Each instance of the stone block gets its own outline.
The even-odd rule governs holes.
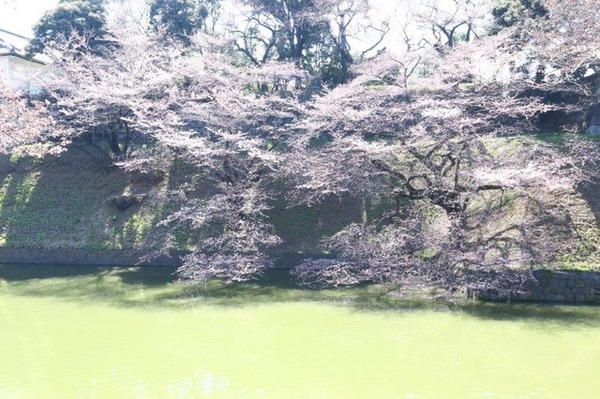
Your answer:
[[[590,134],[600,134],[600,125],[590,125],[586,130],[587,133]]]
[[[520,301],[531,301],[532,299],[532,295],[531,293],[523,292],[519,292],[517,295],[517,299]]]
[[[557,302],[565,302],[565,296],[562,294],[555,294],[554,297],[554,301]]]
[[[586,294],[585,297],[585,301],[589,303],[591,303],[595,302],[596,298],[596,296],[592,294]]]
[[[575,294],[571,293],[567,293],[565,296],[565,301],[571,303],[575,301]]]
[[[567,288],[568,282],[568,280],[566,279],[562,279],[562,277],[559,281],[559,286],[562,290],[563,289]]]
[[[540,280],[547,279],[550,273],[546,270],[534,270],[533,273],[534,278],[538,280]]]
[[[575,288],[576,284],[575,280],[572,278],[570,279],[569,279],[567,283],[567,287],[571,288]]]
[[[553,294],[544,294],[543,297],[542,301],[545,302],[552,302],[553,300]]]
[[[538,301],[538,294],[536,292],[532,292],[531,295],[531,300],[534,301]]]
[[[566,280],[570,278],[570,273],[563,271],[558,271],[553,273],[553,277],[557,279]]]
[[[540,292],[537,296],[536,301],[543,302],[545,300],[545,296],[544,294]]]
[[[578,303],[584,303],[585,301],[585,295],[583,294],[576,294],[575,297],[575,302]]]

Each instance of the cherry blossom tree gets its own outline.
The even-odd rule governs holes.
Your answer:
[[[5,153],[9,152],[16,147],[36,143],[41,143],[51,139],[56,141],[58,145],[53,147],[52,152],[60,151],[62,145],[66,145],[71,134],[66,126],[60,135],[56,133],[61,127],[54,119],[45,106],[40,100],[30,98],[24,94],[9,88],[0,81],[0,152]]]
[[[329,31],[328,41],[347,53],[347,83],[311,96],[308,74],[299,61],[323,38],[315,29],[331,28],[331,14],[318,13],[317,4],[284,2],[253,2],[253,17],[273,28],[234,44],[218,36],[197,33],[184,44],[155,32],[111,31],[118,43],[108,54],[71,50],[86,43],[60,44],[47,53],[54,59],[46,84],[47,108],[30,107],[23,98],[7,97],[0,106],[10,106],[25,119],[31,110],[48,116],[22,133],[25,141],[64,129],[78,138],[97,139],[109,151],[114,165],[136,173],[166,172],[175,159],[189,171],[168,189],[173,211],[162,223],[166,228],[155,238],[160,254],[176,248],[174,232],[182,228],[195,244],[179,270],[182,279],[194,281],[217,277],[229,282],[254,278],[273,265],[268,249],[281,242],[267,216],[272,197],[286,195],[287,205],[316,204],[329,197],[350,195],[365,200],[364,223],[349,225],[322,242],[331,257],[305,260],[293,270],[301,283],[317,287],[353,284],[364,281],[404,282],[416,279],[450,288],[485,283],[506,291],[525,281],[529,265],[549,264],[575,252],[578,233],[570,203],[580,185],[597,180],[598,145],[566,133],[558,144],[541,140],[530,134],[540,131],[543,117],[551,113],[580,114],[591,99],[591,91],[578,80],[536,83],[531,79],[476,79],[475,60],[492,59],[509,64],[515,38],[508,30],[475,41],[481,11],[470,1],[441,22],[429,14],[443,52],[412,39],[405,28],[406,53],[400,56],[383,53],[365,63],[352,62],[346,22],[359,16],[359,8],[338,14],[337,37]],[[574,49],[567,61],[555,55],[556,62],[575,72],[588,57]],[[7,145],[16,145],[18,125],[1,132]],[[548,0],[549,20],[568,11]],[[564,131],[576,131],[578,120],[565,118],[561,123]],[[234,47],[253,58],[251,63],[241,63]],[[431,74],[419,73],[425,58],[433,65]],[[560,34],[553,43],[560,48],[569,39]],[[540,55],[556,49],[538,47]],[[554,98],[556,92],[574,94]]]
[[[541,27],[534,37],[537,53],[543,60],[554,67],[562,70],[565,76],[584,77],[591,68],[598,75],[600,60],[599,46],[600,24],[600,14],[597,10],[594,1],[586,0],[571,0],[565,1],[547,0],[545,4],[548,10],[547,20],[542,20]]]
[[[386,205],[388,209],[381,216],[362,225],[351,225],[324,242],[325,248],[337,254],[337,259],[309,259],[296,268],[295,273],[302,282],[315,286],[348,284],[363,281],[403,281],[418,276],[431,283],[448,287],[482,283],[501,289],[515,288],[515,281],[525,282],[527,274],[514,272],[518,267],[536,263],[548,264],[570,251],[576,236],[575,227],[569,220],[569,211],[557,198],[574,190],[596,167],[593,154],[597,154],[597,146],[577,140],[561,149],[522,133],[537,131],[539,115],[563,105],[547,104],[542,96],[524,96],[520,85],[507,90],[500,85],[457,86],[456,77],[442,72],[423,88],[410,90],[382,81],[375,86],[371,76],[355,79],[351,84],[337,88],[318,99],[295,126],[294,150],[286,163],[293,186],[290,201],[313,204],[328,196],[348,194],[371,198],[371,202]],[[591,161],[579,163],[581,155]]]
[[[103,137],[111,151],[115,165],[129,171],[143,174],[164,172],[173,157],[192,171],[188,180],[173,188],[169,194],[175,210],[162,224],[172,228],[156,239],[160,244],[159,253],[166,253],[175,246],[172,231],[182,229],[197,238],[194,245],[197,249],[185,258],[180,274],[183,279],[197,280],[217,276],[229,281],[243,280],[256,276],[272,264],[265,250],[279,242],[265,215],[281,161],[281,152],[273,150],[282,131],[293,117],[301,90],[292,82],[306,75],[291,64],[273,63],[259,68],[236,65],[225,43],[210,35],[198,34],[185,46],[176,41],[166,43],[161,34],[133,35],[120,31],[120,45],[108,56],[100,56],[89,52],[69,54],[70,46],[55,48],[53,69],[45,86],[52,101],[51,109],[59,122],[71,127],[79,137]],[[273,87],[269,92],[256,92],[255,84]]]

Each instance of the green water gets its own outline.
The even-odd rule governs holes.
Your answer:
[[[0,399],[13,398],[414,398],[597,398],[600,394],[600,308],[465,304],[452,306],[392,300],[378,287],[322,292],[294,289],[277,282],[227,287],[181,287],[168,282],[170,270],[162,269],[90,269],[0,266]]]

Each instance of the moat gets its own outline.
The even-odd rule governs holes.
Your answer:
[[[386,295],[383,288],[374,286],[339,290],[312,291],[295,288],[276,278],[263,282],[222,287],[218,284],[187,286],[172,283],[172,268],[109,268],[29,266],[0,266],[0,352],[0,398],[106,398],[110,397],[137,398],[451,398],[593,398],[600,389],[600,307],[521,304],[436,303],[419,300],[397,300]]]

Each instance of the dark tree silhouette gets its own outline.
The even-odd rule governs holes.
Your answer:
[[[101,52],[111,43],[110,36],[106,30],[106,14],[103,0],[61,0],[56,8],[46,13],[34,28],[34,37],[27,50],[30,55],[43,52],[48,44],[65,44],[70,43],[74,46],[78,46],[79,50],[85,50]],[[82,38],[84,38],[85,45],[82,45]],[[76,41],[70,41],[76,36]]]

